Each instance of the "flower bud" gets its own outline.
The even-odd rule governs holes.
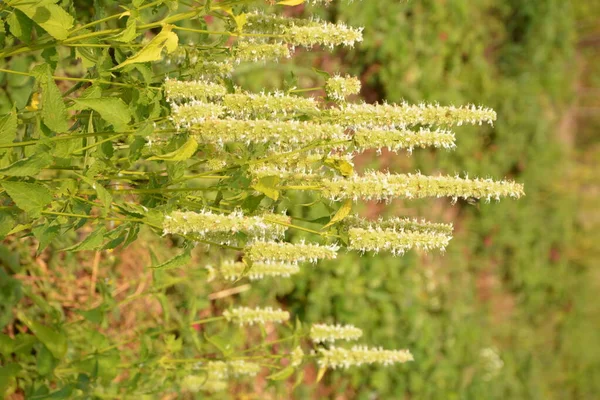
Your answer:
[[[291,56],[290,50],[287,44],[279,43],[272,44],[240,41],[234,49],[234,56],[237,63],[244,62],[275,61],[282,59],[290,58]]]
[[[304,352],[301,347],[302,346],[297,346],[291,353],[291,360],[290,364],[292,367],[296,367],[301,365],[303,361],[304,357]]]
[[[318,364],[323,368],[347,368],[351,366],[359,366],[365,364],[380,364],[387,366],[397,363],[405,363],[414,360],[412,354],[407,350],[385,350],[381,348],[370,348],[363,346],[354,346],[350,349],[346,349],[337,347],[332,347],[328,349],[321,347],[318,351],[319,355]]]
[[[435,223],[422,220],[404,218],[398,218],[398,217],[386,219],[380,218],[374,221],[370,221],[362,218],[356,215],[345,217],[341,223],[349,229],[352,228],[375,229],[388,229],[409,231],[422,232],[428,232],[451,236],[453,232],[453,224]]]
[[[336,258],[339,247],[330,245],[324,246],[315,244],[275,242],[253,242],[247,249],[247,253],[249,257],[253,262],[260,261],[266,262],[270,261],[274,262],[278,261],[283,262],[299,262],[310,261],[314,263],[321,259],[334,259]]]
[[[275,277],[277,276],[287,278],[294,274],[298,273],[300,269],[297,264],[276,262],[254,262],[246,275],[251,281],[262,279],[267,276]],[[241,277],[246,268],[246,264],[239,262],[233,262],[229,261],[222,264],[220,271],[223,278],[229,280],[234,281]]]
[[[348,249],[362,251],[360,252],[372,251],[376,253],[380,251],[389,251],[396,255],[402,255],[406,251],[414,247],[426,251],[433,249],[445,250],[446,247],[451,239],[451,236],[432,232],[420,232],[375,228],[366,229],[358,228],[352,228],[348,230],[349,240]]]
[[[335,178],[330,180],[325,180],[321,182],[323,196],[337,201],[350,198],[356,200],[361,199],[390,201],[394,198],[452,197],[453,199],[462,198],[483,198],[489,200],[493,198],[497,200],[509,196],[517,199],[524,194],[523,185],[510,181],[494,181],[490,179],[473,179],[445,176],[428,176],[420,174],[390,174],[378,172],[372,172],[361,176],[353,175],[346,179]]]
[[[344,77],[340,76],[335,76],[328,79],[325,84],[325,90],[329,98],[338,101],[344,101],[348,96],[359,93],[361,88],[361,83],[359,79],[355,77],[349,76]]]
[[[289,320],[289,313],[280,309],[274,309],[270,307],[264,308],[256,308],[254,309],[246,307],[240,307],[238,308],[234,308],[230,310],[226,310],[223,315],[227,321],[236,323],[241,326],[259,324],[263,325],[269,322],[279,323]]]
[[[305,113],[318,113],[319,111],[316,103],[313,98],[286,95],[280,92],[275,92],[270,94],[258,94],[248,93],[228,94],[224,96],[223,103],[229,114],[237,118],[244,119],[248,118],[261,119],[273,119]]]
[[[336,340],[355,340],[361,337],[363,333],[361,329],[357,328],[352,325],[343,325],[313,324],[309,335],[312,341],[319,343],[328,342],[332,343]]]
[[[238,212],[234,212],[228,215],[220,214],[215,214],[210,211],[203,211],[199,213],[175,211],[165,217],[163,224],[163,230],[165,234],[184,234],[193,233],[199,235],[200,237],[221,243],[231,243],[234,235],[238,232],[242,232],[246,234],[250,240],[262,239],[271,240],[283,238],[287,227],[277,223],[289,224],[291,221],[289,217],[283,215],[269,214],[248,217]]]
[[[447,149],[451,149],[455,147],[455,137],[453,132],[439,129],[434,130],[421,128],[417,131],[413,131],[408,129],[398,129],[394,130],[386,129],[369,129],[361,128],[356,130],[353,140],[357,150],[362,151],[369,149],[379,149],[386,148],[390,151],[397,152],[401,149],[406,149],[410,154],[415,147],[419,147],[423,148],[428,146],[437,147],[442,147]]]
[[[184,104],[171,103],[172,112],[170,118],[177,127],[188,127],[195,123],[199,123],[218,118],[225,112],[224,108],[221,104],[208,103],[194,100]]]
[[[317,140],[324,140],[339,141],[347,138],[344,129],[338,125],[324,124],[316,124],[307,122],[291,121],[247,120],[223,119],[225,120],[211,120],[192,126],[190,130],[199,143],[213,143],[221,146],[227,142],[258,143],[270,143],[273,150],[286,150],[293,149]]]
[[[407,126],[422,125],[435,125],[450,126],[455,125],[459,126],[466,123],[477,124],[487,123],[491,125],[496,118],[496,113],[490,109],[471,105],[458,107],[452,106],[442,106],[435,104],[426,104],[412,105],[405,103],[399,105],[391,104],[345,104],[339,108],[331,109],[323,113],[321,118],[327,121],[331,120],[346,126],[357,127],[398,127],[403,128]]]
[[[221,85],[201,80],[191,81],[182,81],[167,79],[164,84],[164,87],[166,98],[170,101],[186,99],[199,100],[208,100],[222,97],[227,93],[227,89]]]

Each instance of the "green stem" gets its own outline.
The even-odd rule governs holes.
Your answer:
[[[310,88],[298,89],[293,89],[288,92],[289,93],[300,93],[313,91],[322,90],[325,88],[323,87],[314,87]]]
[[[218,35],[225,35],[237,37],[256,37],[277,38],[285,38],[285,35],[269,34],[247,33],[240,33],[225,31],[216,31],[188,28],[176,26],[172,29],[183,31],[197,33],[211,34]]]
[[[51,76],[55,80],[71,81],[78,82],[87,82],[94,83],[107,84],[115,86],[126,87],[137,87],[134,85],[126,84],[122,83],[103,80],[99,79],[83,78],[78,78],[62,76]],[[4,72],[6,73],[24,76],[34,77],[34,74],[30,73],[0,68],[0,72]]]

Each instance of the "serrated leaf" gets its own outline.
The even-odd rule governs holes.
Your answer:
[[[280,193],[276,186],[280,182],[280,178],[277,176],[268,176],[266,177],[260,178],[258,182],[252,188],[257,191],[264,194],[268,197],[274,200],[278,200]]]
[[[129,18],[127,22],[126,27],[123,31],[116,35],[110,38],[111,39],[120,42],[125,43],[129,43],[133,41],[138,35],[136,27],[136,20],[133,18]]]
[[[0,211],[0,240],[4,239],[5,236],[13,229],[15,222],[15,221],[11,212],[5,211],[1,210],[3,211]]]
[[[325,229],[334,224],[342,220],[347,216],[348,216],[352,209],[352,205],[353,205],[352,199],[347,199],[342,205],[331,219],[322,229]]]
[[[161,270],[173,269],[182,267],[188,264],[191,260],[191,251],[188,249],[172,258],[158,265],[149,267],[152,269]]]
[[[103,98],[84,98],[73,99],[75,104],[71,109],[91,109],[94,111],[99,113],[101,117],[109,123],[113,125],[116,130],[125,130],[132,117],[131,113],[126,103],[122,99],[114,97],[105,97]]]
[[[39,151],[41,152],[35,153],[31,156],[11,164],[4,168],[0,169],[0,175],[11,176],[33,176],[39,173],[44,168],[50,165],[52,161],[51,157],[47,151]]]
[[[165,49],[168,54],[172,53],[178,47],[178,36],[172,31],[173,25],[164,25],[160,33],[153,38],[150,42],[137,53],[120,64],[113,68],[114,69],[122,68],[127,65],[138,63],[157,61],[161,59],[162,50]]]
[[[75,174],[78,176],[85,182],[89,185],[96,191],[98,199],[101,201],[104,207],[104,213],[107,213],[111,206],[113,199],[112,195],[100,184],[94,180],[83,175]]]
[[[106,308],[106,305],[101,305],[89,310],[76,310],[76,312],[82,316],[87,320],[95,324],[100,324],[103,322]]]
[[[18,317],[47,348],[51,352],[53,356],[60,360],[64,357],[67,351],[68,347],[67,339],[65,334],[56,330],[41,324],[29,318],[23,314],[19,314]]]
[[[295,369],[294,367],[290,366],[287,367],[279,371],[268,376],[267,375],[267,379],[273,380],[275,381],[284,380],[288,378],[294,373]]]
[[[50,129],[56,132],[63,132],[67,131],[69,127],[67,111],[61,93],[53,79],[49,64],[42,64],[35,67],[32,71],[42,90],[42,119],[45,125]]]
[[[99,249],[102,245],[104,241],[104,235],[106,232],[106,228],[104,225],[100,225],[82,241],[74,245],[61,250],[62,251],[69,251],[73,252],[89,250],[95,250]]]
[[[21,366],[15,363],[9,363],[3,366],[0,366],[0,396],[4,396],[6,394],[6,390],[8,389],[11,382],[21,370]]]
[[[161,155],[156,155],[147,159],[149,160],[153,160],[176,161],[183,161],[188,159],[192,157],[196,152],[198,148],[198,143],[194,138],[190,137],[181,147],[172,152]]]
[[[57,0],[42,0],[40,1],[35,1],[15,2],[14,7],[21,11],[57,40],[63,40],[67,38],[69,34],[69,30],[73,27],[74,18],[59,6],[55,4]]]
[[[15,140],[17,132],[17,117],[15,108],[13,106],[13,110],[8,114],[0,116],[0,144],[10,144]]]
[[[39,254],[49,245],[60,232],[60,226],[56,225],[49,226],[46,224],[40,225],[32,229],[33,234],[38,241],[39,245],[36,253]]]
[[[208,342],[214,346],[225,356],[226,356],[231,353],[231,349],[227,343],[227,341],[222,338],[218,336],[208,336],[205,331],[204,333],[204,337]]]
[[[16,9],[13,13],[9,14],[6,20],[9,26],[10,32],[16,37],[22,41],[28,44],[31,42],[31,36],[33,25],[33,21],[20,11]]]
[[[296,6],[301,4],[305,2],[305,0],[283,0],[276,3],[279,5]]]
[[[6,334],[0,333],[0,355],[7,357],[12,353],[15,346],[15,340],[11,338],[7,335]]]
[[[3,181],[1,185],[14,202],[16,206],[23,210],[32,217],[35,218],[39,217],[44,207],[52,201],[52,195],[50,191],[43,186],[37,184],[21,182],[15,182]]]

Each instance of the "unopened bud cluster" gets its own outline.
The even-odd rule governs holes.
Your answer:
[[[226,390],[228,386],[227,381],[233,378],[238,378],[242,376],[254,377],[259,373],[261,368],[259,364],[238,360],[225,362],[223,361],[210,361],[203,365],[201,363],[198,367],[206,371],[206,375],[201,376],[190,375],[183,379],[182,387],[186,390],[194,393],[201,390],[211,392],[218,392]]]
[[[415,147],[424,148],[428,146],[449,149],[455,148],[455,134],[446,130],[421,128],[417,131],[406,129],[371,129],[361,128],[356,130],[353,139],[355,146],[360,152],[369,149],[382,149],[386,148],[390,151],[397,152],[403,149],[411,153]]]
[[[333,200],[350,199],[356,201],[360,199],[369,200],[381,200],[390,201],[395,198],[450,197],[454,199],[461,198],[482,198],[488,200],[494,199],[498,200],[502,197],[518,198],[524,194],[523,185],[510,181],[495,181],[491,179],[473,179],[445,176],[427,176],[419,173],[413,174],[392,174],[377,172],[372,172],[361,176],[354,175],[346,179],[336,178],[329,180],[323,180],[321,184],[323,196]]]
[[[277,119],[289,116],[291,117],[303,112],[310,113],[319,111],[317,104],[313,98],[309,98],[287,95],[281,92],[274,92],[269,94],[263,93],[259,94],[249,93],[239,93],[226,95],[223,99],[223,104],[231,116],[242,119],[250,118],[257,119]]]
[[[270,262],[253,262],[246,275],[249,279],[253,281],[262,279],[266,277],[282,277],[287,278],[294,274],[298,273],[300,269],[298,265],[294,263]],[[240,278],[244,273],[247,266],[242,262],[226,262],[221,265],[220,273],[223,278],[229,280],[234,281]]]
[[[170,118],[178,128],[187,128],[194,124],[201,123],[210,120],[218,118],[224,114],[225,110],[221,104],[204,102],[205,101],[193,100],[183,104],[171,103],[171,110],[172,112]]]
[[[381,348],[370,348],[363,346],[354,346],[349,349],[336,347],[322,348],[318,349],[318,364],[323,368],[348,368],[352,366],[359,366],[365,364],[380,364],[387,366],[397,363],[405,363],[414,360],[412,354],[407,350],[385,350]]]
[[[276,61],[283,59],[291,58],[290,50],[287,44],[281,43],[264,43],[249,41],[240,41],[235,48],[234,54],[236,63],[245,62]]]
[[[379,229],[387,229],[435,233],[443,235],[451,236],[453,232],[453,225],[451,224],[429,222],[429,221],[406,218],[399,218],[397,217],[384,219],[380,218],[373,221],[367,220],[356,215],[352,215],[345,218],[342,223],[348,228]]]
[[[181,81],[169,79],[166,79],[164,85],[164,89],[167,100],[172,101],[176,101],[184,99],[201,100],[208,100],[221,98],[227,93],[227,89],[222,85],[202,80],[190,81]]]
[[[344,129],[338,125],[328,124],[323,125],[307,122],[287,121],[251,120],[223,119],[215,119],[191,126],[190,131],[200,143],[212,143],[221,146],[228,142],[257,143],[271,143],[275,149],[283,149],[294,148],[318,140],[340,141],[347,138]]]
[[[359,79],[355,77],[349,76],[344,77],[340,76],[335,76],[328,79],[325,84],[325,90],[329,98],[333,100],[340,101],[344,101],[347,97],[351,95],[358,94],[361,88],[361,84]]]
[[[371,228],[366,229],[358,228],[352,228],[348,230],[349,242],[348,249],[357,250],[362,252],[371,251],[376,253],[380,251],[388,251],[395,255],[402,255],[408,250],[414,248],[426,251],[434,249],[444,251],[452,236],[440,234],[433,232],[417,232],[391,229]]]
[[[236,233],[241,232],[247,235],[250,240],[273,240],[283,238],[287,227],[282,224],[290,224],[290,218],[286,216],[277,214],[266,214],[255,216],[246,216],[239,212],[234,212],[228,215],[222,214],[216,214],[210,211],[194,212],[189,212],[175,211],[165,217],[163,221],[163,232],[166,234],[181,234],[185,235],[189,233],[195,234],[202,238],[215,241],[222,243],[231,243]]]
[[[491,109],[472,105],[459,107],[453,106],[442,106],[435,104],[423,104],[415,105],[404,103],[399,105],[391,104],[345,104],[338,108],[333,108],[323,113],[323,118],[336,121],[346,126],[357,127],[401,127],[420,125],[427,125],[458,126],[468,123],[472,124],[493,123],[496,118],[496,113]]]
[[[337,340],[355,340],[361,337],[363,333],[362,330],[352,325],[345,325],[313,324],[311,327],[309,336],[312,341],[319,343],[328,342],[332,343]]]
[[[309,20],[303,20],[256,13],[251,13],[246,16],[247,21],[244,27],[247,32],[271,35],[284,40],[288,43],[294,46],[301,46],[310,48],[316,45],[322,45],[332,48],[339,45],[352,46],[357,42],[362,42],[362,28],[353,28],[341,23],[335,24],[315,19]]]
[[[239,307],[227,310],[223,313],[223,315],[227,321],[236,323],[241,326],[259,324],[263,325],[270,322],[277,323],[288,321],[290,316],[288,312],[280,309],[274,309],[270,307],[260,308]]]
[[[321,259],[336,259],[339,247],[331,245],[324,246],[324,245],[300,243],[274,242],[254,242],[247,248],[246,253],[252,261],[275,262],[302,262],[309,261],[315,263]]]

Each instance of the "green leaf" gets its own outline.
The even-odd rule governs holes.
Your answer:
[[[15,221],[11,212],[6,211],[2,210],[1,212],[0,210],[0,240],[4,239],[4,238],[12,229],[14,227]]]
[[[63,40],[67,38],[69,34],[69,30],[73,27],[74,18],[56,4],[57,0],[42,0],[40,1],[27,1],[15,2],[14,7],[21,11],[35,22],[57,40]]]
[[[192,157],[196,152],[198,148],[198,144],[194,138],[190,137],[181,147],[172,152],[166,154],[153,156],[147,159],[150,160],[179,161],[183,161],[188,159]]]
[[[69,251],[73,252],[89,250],[95,250],[101,247],[104,241],[104,235],[106,232],[106,228],[104,225],[100,225],[82,241],[74,245],[61,250],[62,251]]]
[[[6,19],[10,29],[10,32],[16,37],[22,41],[28,44],[31,42],[31,36],[33,25],[33,21],[20,11],[16,9],[14,12],[8,15],[7,19]]]
[[[32,71],[42,90],[42,99],[41,103],[42,109],[42,120],[47,127],[56,132],[66,132],[69,128],[67,111],[61,93],[53,79],[51,70],[49,64],[42,64],[35,67]]]
[[[161,59],[161,54],[163,49],[166,49],[168,54],[173,52],[178,47],[178,36],[172,31],[173,25],[164,25],[160,33],[153,38],[147,45],[134,55],[112,69],[117,69],[122,68],[127,65],[138,63],[157,61]]]
[[[44,168],[50,165],[52,161],[51,157],[48,151],[42,151],[35,153],[31,156],[11,164],[4,168],[0,169],[0,175],[11,176],[33,176],[39,173]]]
[[[3,357],[7,357],[12,353],[15,346],[15,341],[7,335],[2,333],[0,333],[0,353]]]
[[[50,374],[58,364],[58,361],[49,350],[46,346],[42,345],[37,352],[36,356],[37,366],[37,371],[41,376],[45,376]]]
[[[107,213],[111,206],[113,199],[112,195],[100,184],[94,180],[87,177],[83,175],[75,174],[78,176],[85,182],[89,185],[96,191],[98,198],[102,203],[104,207],[104,213]]]
[[[44,207],[48,205],[52,200],[52,195],[50,191],[43,186],[37,184],[21,182],[13,182],[5,181],[0,184],[6,191],[16,205],[18,207],[34,218],[39,217]]]
[[[294,367],[290,366],[289,366],[285,368],[268,376],[267,375],[267,379],[273,380],[275,381],[284,380],[288,378],[294,373],[295,369]]]
[[[67,351],[68,347],[67,339],[65,334],[56,330],[41,324],[29,318],[23,314],[19,314],[18,317],[47,348],[51,352],[53,356],[60,360],[64,357]]]
[[[104,318],[106,307],[104,304],[89,310],[76,310],[77,313],[81,315],[86,319],[91,322],[95,324],[101,324],[104,320]]]
[[[342,205],[331,219],[322,229],[325,229],[330,226],[342,220],[347,216],[348,216],[352,209],[352,205],[353,205],[352,199],[347,199]]]
[[[163,270],[179,268],[184,266],[188,264],[191,260],[191,250],[187,248],[183,253],[179,254],[172,258],[160,264],[155,266],[151,266],[150,268],[158,270]]]
[[[60,232],[60,226],[56,225],[48,226],[47,224],[43,224],[35,227],[31,230],[39,243],[39,245],[36,253],[39,255],[56,237]]]
[[[138,35],[136,27],[136,20],[130,17],[127,22],[126,27],[123,31],[116,35],[110,38],[111,39],[120,42],[125,43],[129,43],[133,41]]]
[[[228,343],[228,341],[218,336],[208,336],[205,331],[204,333],[204,337],[208,342],[214,346],[225,356],[226,356],[232,352],[231,346]]]
[[[106,97],[102,98],[84,98],[73,99],[75,104],[71,109],[91,109],[99,113],[102,118],[112,125],[118,130],[125,130],[132,117],[131,113],[126,103],[122,99],[114,97]]]
[[[280,178],[277,176],[269,176],[260,178],[258,182],[252,188],[259,192],[264,194],[268,197],[274,200],[278,200],[280,193],[278,189],[276,189],[278,182],[279,184]]]
[[[15,108],[13,106],[13,110],[8,114],[0,116],[0,145],[5,144],[10,144],[15,140],[17,132],[17,117]]]
[[[4,366],[0,366],[0,397],[3,397],[10,385],[12,380],[16,377],[16,375],[20,372],[21,368],[18,364],[14,363],[10,363]]]

